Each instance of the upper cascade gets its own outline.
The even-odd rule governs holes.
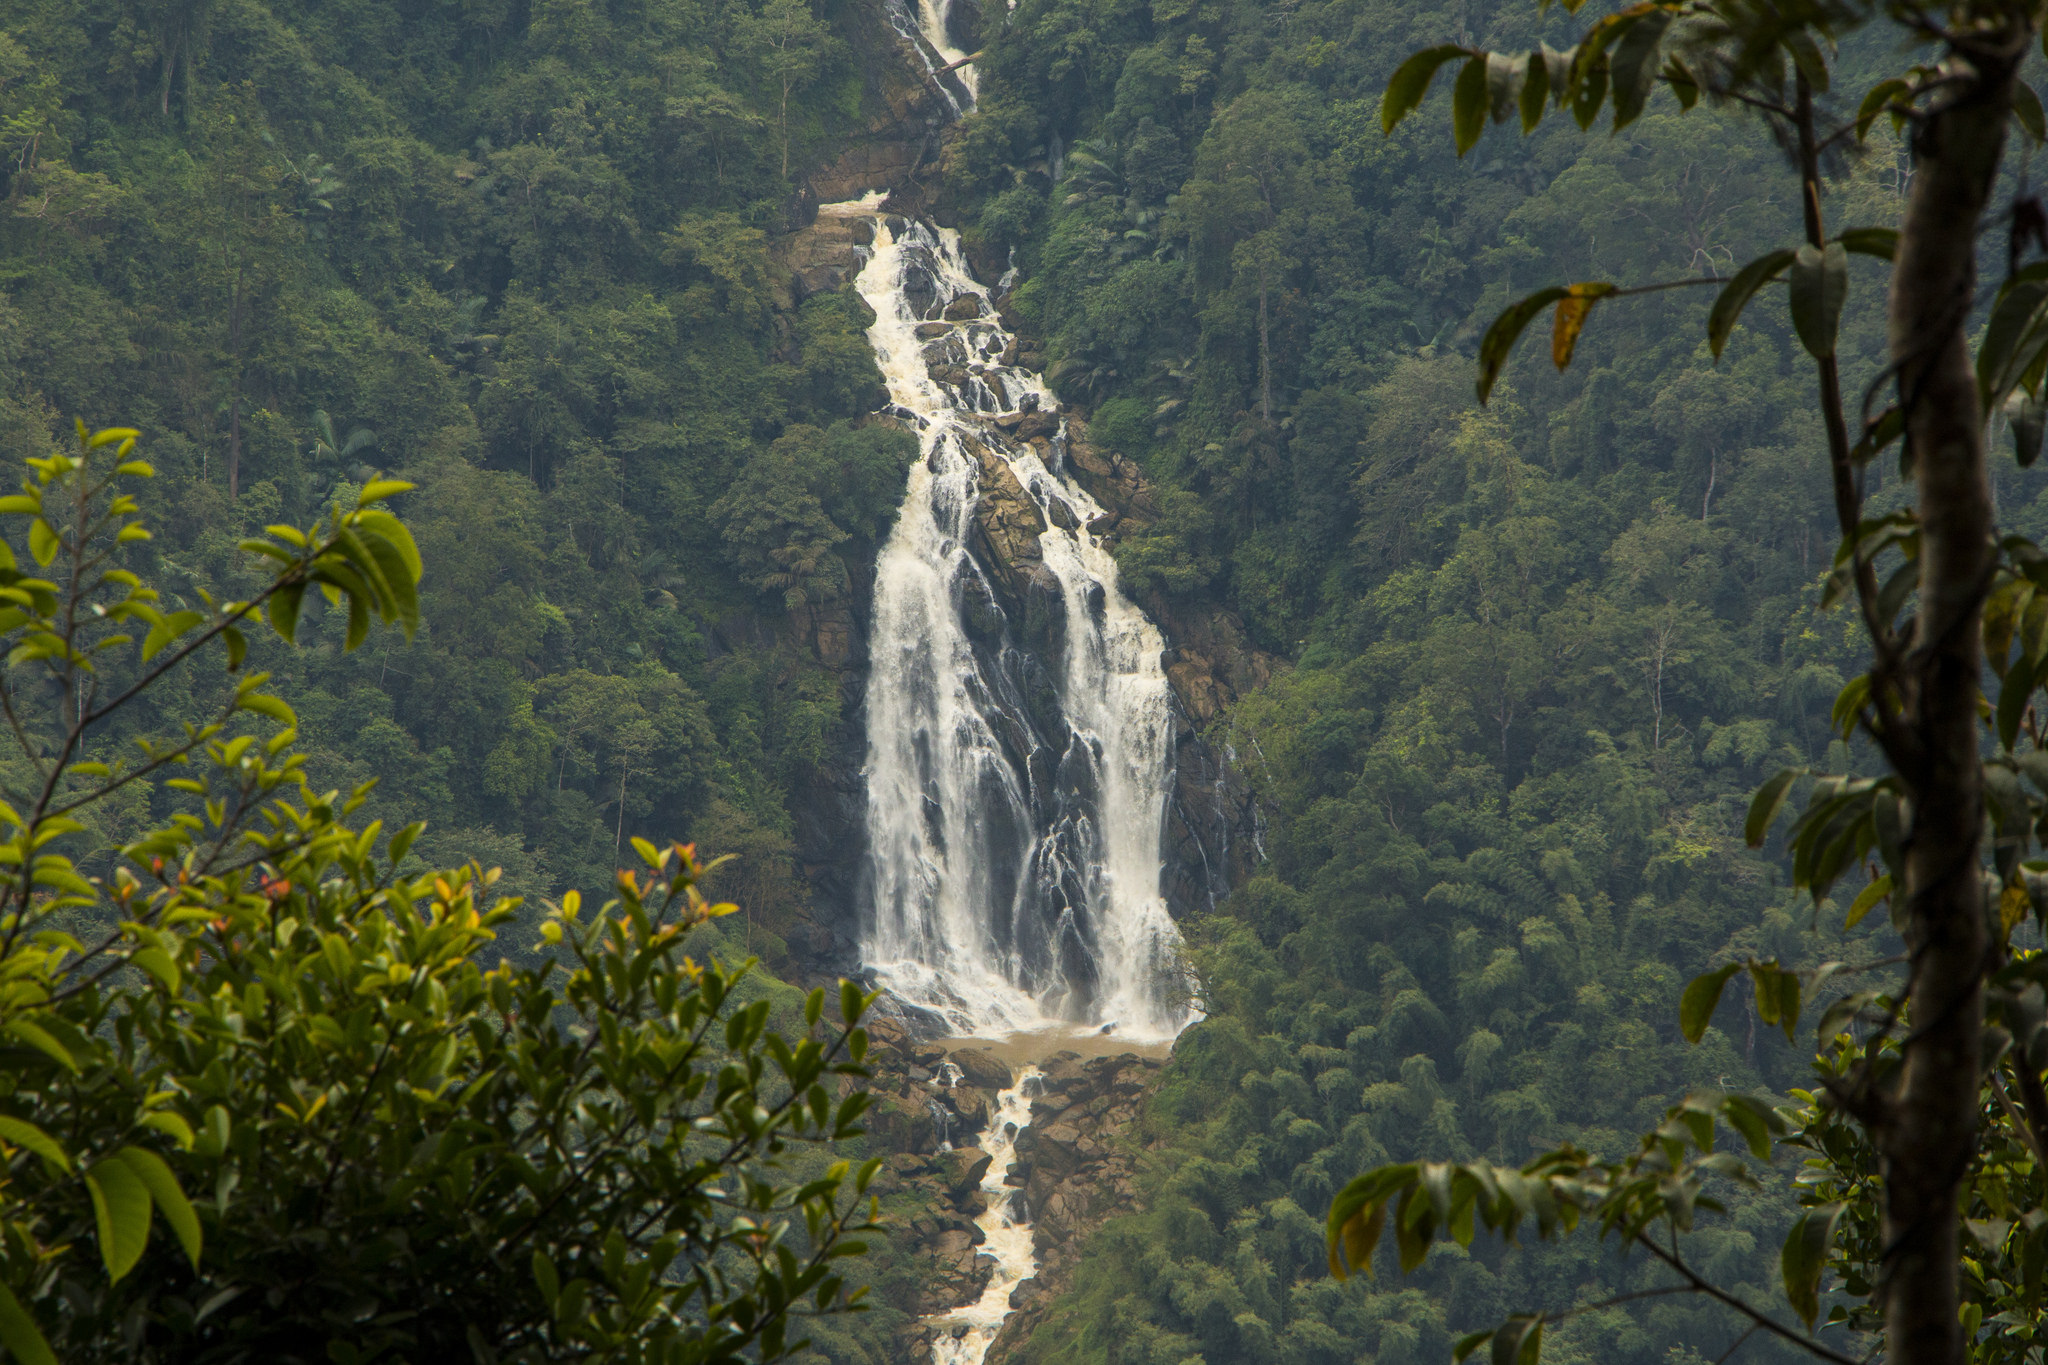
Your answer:
[[[935,1012],[950,1033],[986,1036],[1086,1024],[1139,1040],[1172,1038],[1193,1017],[1179,934],[1160,890],[1173,728],[1160,631],[1119,591],[1115,559],[1090,526],[1104,511],[1065,471],[1065,431],[1056,400],[1039,376],[1014,365],[1015,343],[963,261],[957,234],[892,215],[877,218],[873,254],[855,283],[877,316],[868,333],[897,413],[920,432],[923,458],[912,470],[900,518],[878,558],[868,704],[867,780],[872,896],[862,949],[868,968],[903,1002]],[[870,213],[866,201],[826,210]]]

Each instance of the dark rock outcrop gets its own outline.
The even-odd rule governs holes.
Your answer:
[[[1133,1183],[1138,1156],[1137,1126],[1146,1097],[1157,1083],[1162,1063],[1132,1054],[1084,1060],[1065,1051],[1043,1061],[1043,1093],[1032,1102],[1032,1124],[1019,1135],[1013,1179],[1030,1215],[1040,1272],[1011,1293],[1012,1314],[988,1352],[988,1365],[999,1363],[1027,1339],[1062,1292],[1069,1288],[1087,1235],[1112,1215],[1132,1209],[1138,1197]]]

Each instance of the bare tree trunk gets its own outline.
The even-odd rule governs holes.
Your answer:
[[[242,393],[242,296],[239,279],[231,285],[229,324],[231,358],[229,407],[230,425],[230,439],[227,462],[227,473],[231,503],[238,500],[239,465],[241,449],[240,408]]]
[[[1272,421],[1272,392],[1268,295],[1269,291],[1264,268],[1262,264],[1258,308],[1258,323],[1260,340],[1261,414],[1263,424],[1270,426]]]
[[[1959,1184],[1975,1142],[1987,935],[1979,842],[1983,816],[1978,711],[1982,665],[1981,609],[1996,563],[1995,528],[1976,385],[1966,331],[1975,281],[1975,240],[1997,178],[2015,71],[2032,36],[2032,12],[2014,0],[1969,7],[2004,26],[1972,45],[1974,76],[1942,96],[1915,134],[1916,174],[1897,251],[1890,303],[1890,342],[1917,484],[1922,537],[1919,616],[1897,674],[1904,711],[1892,757],[1913,798],[1913,822],[1906,859],[1910,1015],[1902,1075],[1876,1134],[1884,1163],[1885,1305],[1888,1359],[1895,1365],[1960,1365],[1966,1354],[1958,1320]]]

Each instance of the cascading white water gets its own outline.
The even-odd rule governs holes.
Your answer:
[[[898,413],[918,426],[924,458],[912,469],[900,519],[878,558],[868,700],[867,790],[873,897],[862,957],[881,982],[905,1003],[935,1012],[952,1033],[989,1036],[1075,1024],[1114,1026],[1121,1037],[1170,1039],[1190,1018],[1178,936],[1160,891],[1172,731],[1160,633],[1118,589],[1115,559],[1088,526],[1103,510],[1064,470],[1064,434],[1054,397],[1037,375],[1003,362],[1013,343],[962,260],[957,234],[891,215],[877,218],[874,252],[855,282],[877,316],[868,333]],[[1021,586],[971,553],[982,502],[998,484],[1012,501],[1004,516],[1036,518],[1038,564],[1025,565]],[[1025,417],[1049,435],[1033,443],[1011,434]]]
[[[1019,1283],[1037,1273],[1032,1234],[1021,1194],[1008,1188],[1005,1179],[1013,1164],[1017,1136],[1029,1125],[1031,1096],[1043,1074],[1035,1067],[1025,1067],[1010,1088],[999,1092],[996,1111],[982,1145],[992,1159],[980,1186],[989,1206],[976,1221],[984,1236],[981,1253],[996,1261],[990,1279],[979,1300],[933,1319],[941,1331],[932,1339],[932,1365],[980,1365],[1010,1311],[1009,1298]]]

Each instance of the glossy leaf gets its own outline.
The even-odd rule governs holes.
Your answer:
[[[84,1176],[93,1202],[100,1254],[110,1279],[117,1282],[136,1265],[145,1250],[152,1217],[152,1200],[146,1184],[126,1162],[117,1157],[100,1162]]]
[[[194,1268],[200,1264],[203,1240],[197,1214],[169,1167],[158,1155],[145,1149],[129,1146],[116,1153],[114,1159],[121,1161],[131,1170],[146,1189],[154,1206],[161,1211]]]

